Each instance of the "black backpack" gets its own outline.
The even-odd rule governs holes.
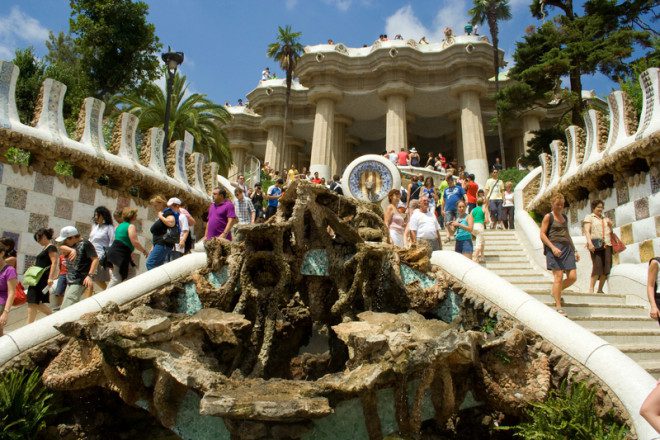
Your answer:
[[[180,242],[180,236],[181,232],[180,231],[178,219],[174,213],[174,212],[170,210],[175,217],[175,225],[172,227],[168,227],[165,234],[162,237],[162,243],[168,246],[173,246]]]

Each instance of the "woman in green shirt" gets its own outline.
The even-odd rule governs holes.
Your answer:
[[[137,234],[137,229],[134,224],[137,214],[137,210],[133,208],[127,207],[122,210],[122,218],[123,222],[119,224],[115,230],[115,238],[111,246],[107,252],[107,262],[112,268],[111,279],[108,288],[115,286],[128,278],[129,266],[133,266],[132,256],[132,252],[136,249],[147,257],[148,253],[139,241]]]
[[[484,236],[483,232],[485,229],[485,214],[483,210],[484,198],[479,196],[476,201],[476,207],[471,212],[474,222],[472,233],[476,237],[474,251],[472,257],[473,262],[483,263],[485,262],[484,253]]]

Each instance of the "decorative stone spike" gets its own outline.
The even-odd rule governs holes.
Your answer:
[[[217,187],[218,185],[217,177],[219,173],[219,165],[214,162],[210,162],[208,165],[204,166],[204,180],[206,184],[207,192],[209,194],[211,194],[213,189]]]
[[[153,126],[148,132],[150,157],[148,167],[158,173],[167,174],[163,154],[163,143],[165,134],[163,130]]]
[[[638,130],[635,137],[636,141],[646,137],[660,129],[660,68],[654,67],[646,70],[641,74],[639,78],[643,94],[643,105],[641,119]]]
[[[194,174],[194,181],[192,184],[194,187],[203,193],[207,193],[204,176],[204,168],[205,158],[203,154],[199,153],[194,153],[189,157],[189,162],[194,163],[194,168],[192,172],[189,176]]]
[[[167,154],[165,158],[164,156],[165,162],[165,166],[167,175],[174,178],[176,166],[176,147],[175,142],[171,142],[167,149]],[[178,142],[183,142],[181,141],[175,141]]]
[[[583,116],[585,122],[586,136],[586,149],[584,162],[585,166],[598,162],[604,157],[606,146],[603,142],[603,140],[607,134],[603,132],[606,130],[602,114],[594,109],[589,109]]]
[[[21,124],[19,118],[16,105],[15,96],[16,83],[19,75],[19,68],[12,63],[4,61],[0,61],[0,128],[10,129]]]
[[[79,139],[80,142],[98,152],[106,151],[103,133],[103,117],[105,106],[104,102],[95,98],[88,97],[83,102],[79,119],[79,126],[81,123],[83,129]]]
[[[121,133],[119,148],[119,156],[124,157],[134,162],[139,162],[139,157],[137,151],[135,140],[135,136],[139,120],[139,118],[132,114],[124,112],[119,117]]]
[[[571,175],[577,172],[583,161],[585,144],[585,133],[580,127],[572,125],[565,130],[568,146],[568,159],[565,172],[564,173],[565,176]]]
[[[180,141],[175,141],[171,147],[175,154],[175,165],[174,172],[172,176],[177,180],[187,185],[188,185],[188,180],[186,170],[186,149],[185,142],[178,140]],[[169,156],[168,159],[169,162]]]
[[[554,140],[550,145],[551,150],[552,154],[552,167],[549,185],[548,188],[553,187],[558,183],[561,179],[566,162],[566,147],[563,142],[559,140]]]
[[[552,160],[551,156],[546,153],[542,153],[539,157],[542,169],[541,183],[538,195],[544,194],[546,190],[549,186],[552,169]]]
[[[636,123],[635,111],[627,94],[622,91],[614,91],[608,97],[608,104],[610,116],[610,125],[607,149],[608,155],[631,143],[634,139],[634,135]]]
[[[35,109],[35,127],[40,130],[47,131],[55,142],[62,142],[63,139],[68,137],[64,124],[63,111],[63,102],[66,89],[66,85],[50,78],[46,78],[43,82],[37,106]]]

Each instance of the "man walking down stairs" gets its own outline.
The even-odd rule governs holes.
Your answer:
[[[589,294],[569,288],[563,292],[563,308],[570,319],[607,341],[638,363],[656,378],[660,378],[660,326],[648,316],[648,307],[628,302],[625,294]],[[537,265],[527,254],[525,247],[519,240],[515,231],[503,230],[487,230],[485,234],[485,267],[550,307],[555,306],[551,294],[552,277],[549,272]]]

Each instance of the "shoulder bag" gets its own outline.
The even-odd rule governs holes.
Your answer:
[[[43,268],[38,266],[30,266],[24,273],[22,282],[24,286],[28,287],[32,286],[36,286],[45,272],[49,268],[47,267]]]

